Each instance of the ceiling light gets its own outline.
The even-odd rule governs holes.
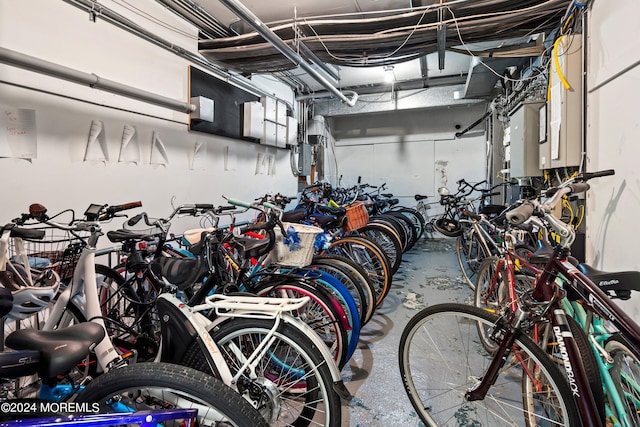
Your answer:
[[[388,66],[384,66],[384,70],[385,74],[384,77],[384,81],[387,83],[391,83],[395,81],[394,69],[394,65],[386,65]]]

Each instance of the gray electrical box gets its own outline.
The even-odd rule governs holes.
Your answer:
[[[300,175],[304,176],[308,176],[311,174],[312,158],[312,147],[308,144],[301,144],[299,147],[299,159],[298,166],[300,171]]]
[[[565,89],[558,74],[555,66],[551,67],[550,77],[551,81],[550,97],[547,104],[546,133],[541,139],[539,166],[544,169],[579,166],[582,158],[582,114],[583,110],[582,91],[582,35],[573,35],[569,37],[563,37],[558,45],[559,51],[558,60],[564,76],[571,88]]]
[[[540,112],[546,102],[536,101],[534,102],[524,102],[514,111],[510,117],[510,176],[515,178],[541,176],[542,172],[539,167],[539,146]]]

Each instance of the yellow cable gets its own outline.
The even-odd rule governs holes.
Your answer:
[[[561,36],[555,41],[553,50],[554,60],[555,65],[558,76],[564,86],[565,90],[570,90],[571,87],[564,76],[561,69],[559,58],[558,48],[561,41],[564,36]]]

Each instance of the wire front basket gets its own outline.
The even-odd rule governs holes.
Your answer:
[[[9,261],[22,264],[38,271],[50,269],[56,272],[62,281],[69,281],[73,276],[74,271],[89,234],[88,232],[84,233],[72,232],[47,227],[42,229],[45,233],[45,237],[41,240],[36,240],[16,238],[11,239],[9,246]]]

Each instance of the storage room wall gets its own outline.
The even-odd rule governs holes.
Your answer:
[[[621,0],[614,2],[595,0],[590,11],[587,29],[587,50],[588,54],[587,73],[587,171],[615,169],[615,176],[591,180],[592,189],[587,195],[587,260],[598,268],[611,271],[630,270],[640,270],[640,259],[637,248],[640,235],[635,229],[640,207],[640,177],[639,173],[640,145],[639,141],[640,124],[637,103],[640,98],[640,26],[636,23],[640,12],[640,3],[634,0]],[[620,303],[636,321],[640,323],[640,295],[633,295],[631,300]]]
[[[149,215],[162,216],[170,213],[172,197],[178,203],[223,203],[222,195],[244,199],[252,199],[268,191],[295,193],[297,181],[291,172],[288,150],[264,147],[259,144],[188,131],[188,115],[168,109],[0,63],[0,102],[5,119],[0,138],[10,138],[7,119],[19,109],[35,110],[35,123],[27,123],[21,131],[35,134],[37,142],[37,157],[31,160],[0,158],[0,173],[5,184],[4,201],[0,206],[0,221],[6,222],[27,209],[30,203],[43,203],[52,213],[68,208],[83,211],[89,203],[120,203],[140,199]],[[98,18],[93,23],[87,13],[62,1],[0,0],[0,46],[15,51],[177,100],[188,101],[188,61]],[[197,52],[197,31],[155,2],[143,2],[136,13],[121,7],[121,2],[103,1],[104,5],[124,15],[158,35],[192,52]],[[101,121],[109,156],[107,161],[84,161],[92,121]],[[135,127],[140,156],[137,162],[118,161],[125,125]],[[154,135],[166,147],[167,164],[151,164],[152,139]],[[206,148],[194,155],[196,144]],[[264,88],[270,83],[264,78],[259,84]],[[150,17],[157,18],[161,25],[151,21]]]
[[[486,137],[482,131],[484,123],[460,138],[455,138],[455,133],[474,122],[485,113],[486,103],[479,104],[422,110],[393,111],[366,116],[348,116],[332,118],[329,122],[332,134],[335,139],[335,150],[327,150],[330,154],[327,158],[327,176],[337,180],[341,175],[344,187],[355,184],[360,175],[363,183],[378,185],[386,183],[389,190],[406,206],[415,206],[414,194],[428,195],[430,202],[438,202],[437,187],[446,186],[454,193],[457,187],[456,181],[463,178],[470,182],[477,182],[486,179]],[[440,206],[435,204],[433,212],[439,211]],[[332,156],[335,151],[335,161]]]

